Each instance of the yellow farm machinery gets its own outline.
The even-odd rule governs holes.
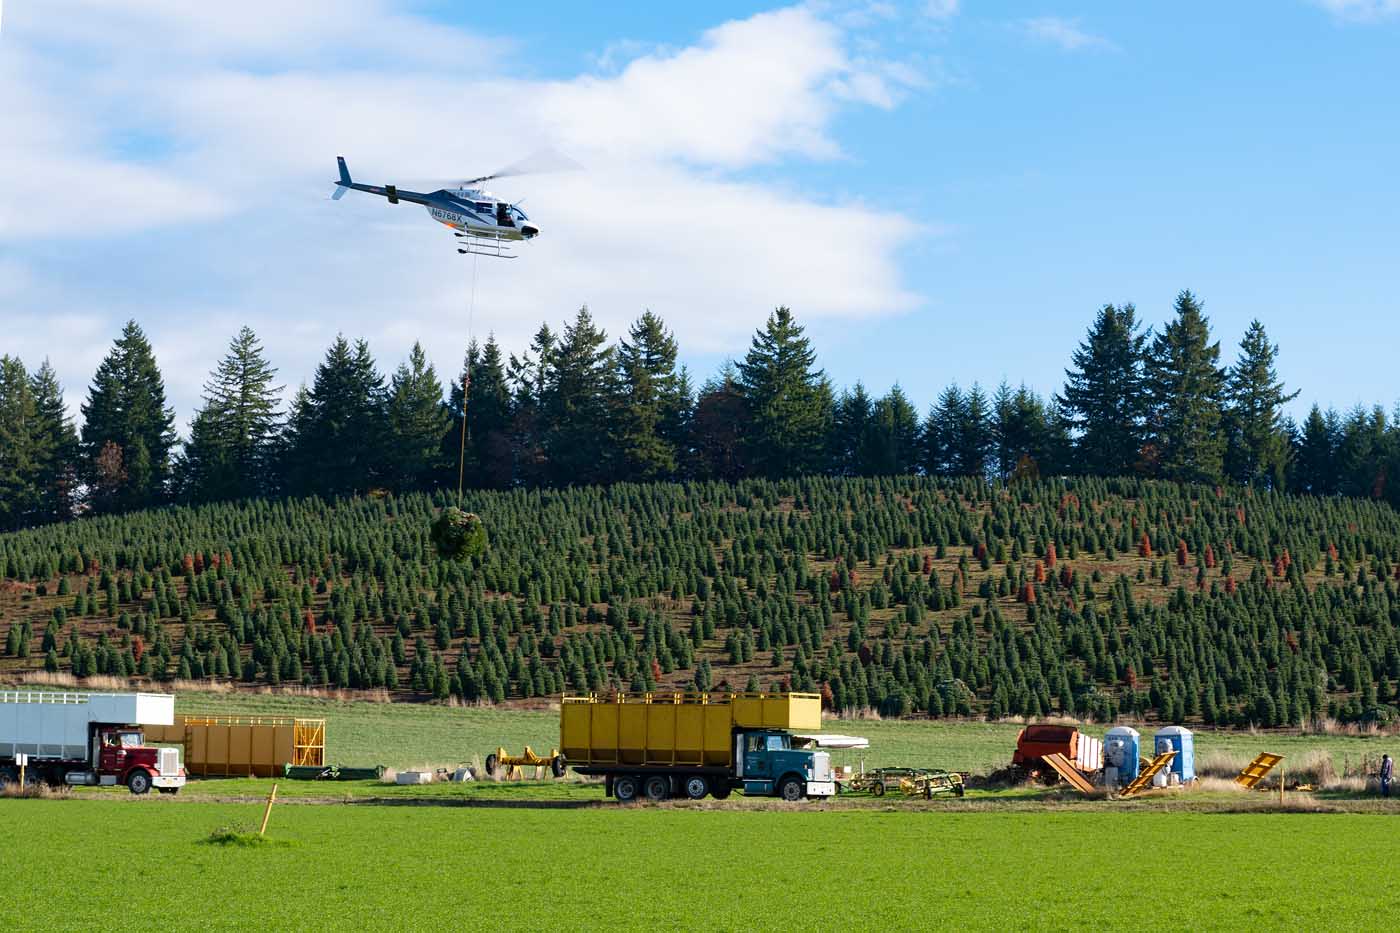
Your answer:
[[[960,773],[937,769],[915,768],[880,768],[858,774],[843,782],[841,788],[843,792],[866,793],[879,797],[891,792],[896,792],[906,796],[917,796],[929,799],[936,795],[947,794],[958,797],[964,796],[965,791],[963,777]]]
[[[548,756],[540,756],[528,744],[521,755],[510,755],[503,746],[487,756],[484,763],[487,774],[494,778],[511,780],[523,777],[521,769],[534,767],[535,771],[534,777],[538,780],[550,775],[556,778],[564,777],[567,763],[557,749],[553,749]]]

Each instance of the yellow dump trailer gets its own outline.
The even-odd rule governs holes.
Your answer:
[[[560,749],[567,764],[582,774],[604,775],[609,795],[626,802],[643,793],[652,800],[681,795],[696,799],[709,795],[722,799],[735,789],[758,795],[779,795],[791,800],[835,794],[828,753],[792,748],[790,730],[815,730],[821,726],[821,696],[802,693],[772,694],[755,693],[715,695],[670,693],[636,695],[564,697],[561,704]]]
[[[178,714],[172,726],[146,728],[147,739],[154,744],[178,744],[184,747],[186,767],[190,774],[204,776],[281,776],[286,765],[323,766],[325,762],[325,720],[272,717],[213,717]]]

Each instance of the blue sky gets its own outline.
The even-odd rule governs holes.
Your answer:
[[[169,0],[9,0],[0,37],[0,179],[0,351],[53,359],[75,404],[121,322],[134,315],[151,334],[183,423],[226,340],[245,321],[259,332],[288,384],[306,378],[335,332],[367,337],[387,370],[420,338],[444,374],[456,372],[467,333],[492,331],[517,352],[543,319],[557,326],[585,302],[614,336],[647,306],[671,322],[698,377],[741,352],[774,303],[789,303],[807,325],[831,377],[882,392],[897,379],[922,408],[948,383],[1022,381],[1050,393],[1098,305],[1132,300],[1148,322],[1161,323],[1181,287],[1203,297],[1227,361],[1254,316],[1281,345],[1280,371],[1308,404],[1394,403],[1400,257],[1400,0],[1277,0],[1267,3],[1108,4],[963,2],[639,5],[396,3],[391,0],[250,0],[230,10]],[[481,262],[470,312],[472,268],[423,213],[360,196],[326,201],[336,153],[371,183],[478,174],[546,145],[567,151],[588,170],[501,183],[546,230],[514,264]]]

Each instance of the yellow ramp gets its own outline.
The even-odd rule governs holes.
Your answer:
[[[1267,753],[1261,753],[1250,764],[1245,767],[1235,779],[1235,782],[1249,789],[1253,789],[1283,760],[1284,756]]]
[[[1124,790],[1120,796],[1125,798],[1130,797],[1140,792],[1151,784],[1153,778],[1167,766],[1177,754],[1177,750],[1170,750],[1154,758]]]
[[[1094,789],[1092,785],[1082,773],[1064,755],[1057,753],[1046,755],[1041,759],[1053,769],[1073,787],[1080,792],[1087,795],[1092,793]]]

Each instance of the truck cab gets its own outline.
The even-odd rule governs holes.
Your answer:
[[[793,802],[808,797],[831,796],[837,792],[831,770],[830,755],[826,752],[792,748],[792,734],[783,730],[736,730],[735,739],[736,778],[740,778],[745,795],[778,796]]]
[[[125,785],[136,795],[146,794],[153,787],[163,793],[176,793],[186,782],[186,772],[180,764],[178,750],[146,746],[143,731],[137,726],[93,724],[91,737],[90,770],[71,770],[64,775],[67,784],[110,786]]]

